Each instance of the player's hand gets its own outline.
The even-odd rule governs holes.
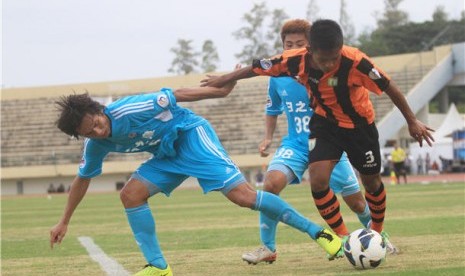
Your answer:
[[[67,230],[67,225],[66,225],[62,223],[59,223],[53,227],[52,228],[50,231],[50,245],[52,250],[54,245],[55,244],[60,244],[64,237],[65,237]]]
[[[265,157],[269,156],[270,153],[267,150],[269,149],[269,145],[270,147],[272,141],[269,139],[264,139],[259,145],[259,149],[260,155],[261,157]]]
[[[423,139],[427,142],[429,146],[432,146],[434,139],[431,132],[435,131],[431,128],[427,126],[417,119],[414,123],[410,124],[409,125],[409,132],[411,136],[412,137],[419,142],[420,147],[424,146],[423,145]]]
[[[207,74],[205,79],[202,79],[201,81],[201,85],[199,86],[204,87],[208,86],[213,87],[220,87],[224,85],[219,85],[219,84],[223,84],[219,82],[219,76],[216,76]]]

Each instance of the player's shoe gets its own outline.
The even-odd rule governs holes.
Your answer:
[[[248,263],[248,264],[252,264],[255,265],[261,262],[266,262],[270,264],[271,264],[275,261],[277,257],[277,253],[272,251],[265,246],[263,246],[253,251],[245,253],[242,255],[242,259]]]
[[[327,259],[330,261],[337,259],[335,258],[340,258],[344,257],[344,246],[347,241],[349,236],[348,235],[344,235],[346,236],[341,237],[341,244],[342,242],[341,250],[335,255],[330,255],[328,252],[326,255]]]
[[[386,246],[386,250],[388,254],[393,255],[395,255],[399,253],[400,252],[398,248],[394,245],[390,241],[388,233],[382,230],[381,235],[382,236]]]
[[[168,264],[167,268],[163,269],[158,268],[149,264],[145,266],[144,269],[133,275],[136,276],[173,276],[172,270]]]
[[[341,258],[344,256],[342,239],[338,237],[338,236],[327,229],[324,229],[317,233],[316,237],[316,241],[327,253],[327,257],[329,260],[333,260],[337,258]]]

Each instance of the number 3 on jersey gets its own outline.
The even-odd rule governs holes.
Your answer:
[[[310,116],[304,116],[302,117],[295,117],[294,119],[297,133],[301,133],[303,131],[307,133],[311,132],[309,130],[309,128]]]

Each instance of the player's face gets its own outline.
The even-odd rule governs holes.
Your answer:
[[[107,116],[101,113],[102,114],[96,114],[92,115],[87,113],[83,118],[81,123],[77,130],[79,135],[88,138],[106,138],[110,136],[111,132],[110,120],[107,117]]]
[[[314,50],[310,53],[312,53],[312,57],[313,65],[318,69],[326,73],[327,73],[335,69],[338,65],[340,61],[341,57],[341,52],[340,48],[335,50]]]
[[[295,49],[304,48],[308,46],[308,42],[306,37],[305,34],[299,33],[296,33],[292,34],[287,34],[284,39],[283,44],[283,46],[284,50],[288,50]]]

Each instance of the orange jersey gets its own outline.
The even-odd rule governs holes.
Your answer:
[[[325,117],[339,126],[345,128],[354,128],[373,123],[375,116],[374,108],[369,98],[369,91],[380,94],[389,86],[390,78],[380,69],[362,52],[356,48],[343,46],[341,53],[341,59],[338,66],[332,71],[327,73],[311,67],[311,54],[304,48],[285,51],[281,55],[268,59],[253,61],[253,71],[258,74],[271,76],[288,75],[296,77],[298,81],[305,85],[312,99],[312,103],[315,113]]]

